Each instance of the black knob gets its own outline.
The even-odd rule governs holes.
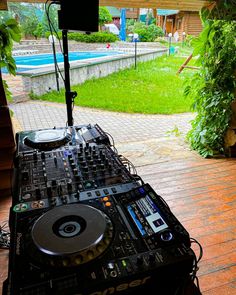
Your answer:
[[[78,161],[81,162],[83,161],[83,156],[78,156]]]
[[[47,187],[47,193],[50,198],[52,195],[52,189],[50,185],[48,186]]]
[[[57,165],[57,158],[58,157],[54,156],[54,161],[56,167]]]
[[[78,171],[78,169],[76,168],[73,169],[73,174],[76,175],[77,175]]]
[[[84,172],[88,172],[89,170],[88,166],[84,166],[83,169]]]
[[[56,186],[57,184],[57,182],[54,178],[52,181],[52,186]]]
[[[22,174],[22,180],[25,181],[29,180],[29,175],[28,171],[23,171]]]
[[[70,194],[72,191],[72,182],[67,182],[67,189]]]
[[[173,236],[171,232],[170,231],[166,231],[162,233],[161,234],[161,240],[165,242],[168,242],[172,240],[173,238]]]
[[[139,255],[137,258],[136,263],[138,266],[144,265],[143,264],[143,257]]]
[[[65,204],[67,203],[67,197],[66,196],[62,196],[61,199],[62,203]]]
[[[154,253],[150,253],[149,256],[149,260],[150,264],[154,263],[155,261],[155,257]]]
[[[78,182],[80,182],[81,179],[80,175],[76,174],[78,175],[75,175],[75,180]]]
[[[63,191],[61,184],[57,187],[58,196],[59,195],[61,195]]]
[[[94,166],[93,164],[92,169],[94,172],[97,170],[97,166],[95,165]]]
[[[34,161],[37,161],[37,152],[35,152],[37,151],[33,152],[33,157]]]
[[[36,192],[35,190],[36,195],[36,199],[39,200],[41,199],[41,192],[39,188],[36,188]]]
[[[50,202],[51,200],[51,205],[54,206],[56,205],[56,198],[55,197],[51,198]]]

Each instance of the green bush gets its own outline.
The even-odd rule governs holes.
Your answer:
[[[189,46],[190,48],[192,45],[193,42],[195,42],[193,41],[197,39],[197,37],[192,35],[186,35],[186,37],[184,41],[185,45]]]
[[[79,33],[70,33],[68,34],[68,38],[69,40],[73,40],[78,42],[93,43],[107,43],[114,42],[118,40],[118,37],[115,35],[111,33],[107,32],[95,32],[97,33],[88,34],[90,35]]]
[[[158,37],[164,36],[162,29],[154,24],[148,25],[148,27],[145,23],[141,22],[135,22],[133,26],[129,26],[129,30],[133,33],[137,33],[139,36],[140,41],[145,42],[153,42]]]

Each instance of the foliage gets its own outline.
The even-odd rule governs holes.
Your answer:
[[[4,20],[4,22],[0,23],[0,71],[2,67],[6,67],[9,73],[15,75],[16,73],[16,67],[15,62],[12,56],[13,41],[18,42],[20,41],[21,37],[21,32],[18,24],[15,19],[7,19],[9,20]],[[8,100],[10,99],[11,95],[10,91],[9,91],[7,83],[3,79],[3,84],[6,94]]]
[[[134,25],[135,21],[134,19],[126,19],[126,31],[129,32],[130,32]]]
[[[211,19],[215,19],[229,21],[236,20],[236,11],[235,9],[236,5],[236,1],[234,0],[211,0],[209,1],[214,2],[214,8],[210,10],[206,7],[203,8],[202,11],[203,16],[206,20],[206,18]]]
[[[99,25],[102,26],[106,23],[108,23],[112,21],[112,17],[108,9],[105,7],[100,6],[99,9]]]
[[[33,36],[35,36],[35,38],[39,38],[42,37],[43,33],[43,27],[41,23],[38,23],[36,28],[34,32],[33,30]]]
[[[50,8],[48,12],[49,17],[52,29],[52,30],[57,32],[59,31],[58,24],[58,6],[54,5],[50,5]],[[50,29],[46,12],[44,12],[42,20],[42,24],[43,30],[42,35],[43,33],[44,37],[46,32],[50,32]]]
[[[25,35],[30,35],[35,37],[34,32],[36,31],[38,23],[38,19],[37,19],[36,15],[32,15],[32,16],[27,18],[22,25],[22,29]]]
[[[231,103],[234,99],[235,81],[236,57],[236,23],[222,20],[209,20],[204,19],[204,29],[198,39],[193,42],[194,49],[193,56],[199,56],[197,63],[201,68],[200,72],[196,73],[194,79],[191,79],[191,85],[186,86],[185,93],[194,95],[194,101],[193,108],[197,113],[197,117],[192,123],[192,130],[188,133],[188,138],[193,149],[197,150],[203,157],[212,156],[218,153],[224,153],[224,136],[229,124],[232,113],[231,108]]]
[[[192,47],[192,44],[197,37],[192,35],[186,35],[184,42],[185,45],[189,47]]]
[[[3,23],[0,23],[0,68],[5,67],[7,68],[8,72],[14,75],[16,74],[16,69],[15,62],[12,56],[13,41],[18,42],[20,41],[21,37],[21,32],[18,24],[15,19],[9,19]]]
[[[107,43],[114,42],[118,40],[118,37],[115,35],[111,33],[107,32],[97,32],[95,33],[90,34],[74,33],[69,33],[68,35],[68,39],[70,40],[74,40],[78,42],[95,43]]]
[[[139,36],[140,41],[145,42],[153,42],[156,38],[160,36],[164,36],[164,34],[161,28],[155,25],[156,24],[146,25],[145,23],[141,22],[135,22],[133,26],[129,26],[129,31],[133,33],[137,33]]]

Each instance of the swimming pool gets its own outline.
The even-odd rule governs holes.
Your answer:
[[[54,64],[54,58],[53,54],[35,54],[37,55],[33,55],[15,56],[14,58],[17,68],[17,73],[22,72],[39,68],[52,65]],[[117,55],[122,53],[118,52],[112,51],[106,52],[70,52],[69,55],[69,60],[70,62],[89,59]],[[62,53],[57,53],[56,55],[58,64],[59,63],[63,63],[64,62],[63,55]]]

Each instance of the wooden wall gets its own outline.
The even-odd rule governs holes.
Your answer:
[[[183,32],[185,32],[187,36],[188,35],[198,36],[201,32],[203,28],[200,17],[198,12],[181,12],[177,15],[176,16],[176,29],[181,37],[182,37]]]
[[[0,197],[6,196],[10,196],[11,194],[12,168],[13,170],[13,158],[16,146],[15,141],[15,137],[11,119],[9,107],[8,107],[4,89],[2,81],[1,72],[0,73]]]

